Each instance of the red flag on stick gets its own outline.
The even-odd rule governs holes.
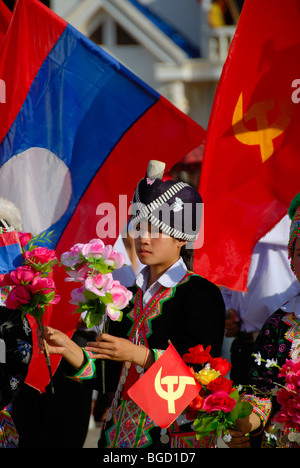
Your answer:
[[[286,214],[290,201],[300,189],[299,178],[300,160],[298,147],[300,107],[300,63],[296,60],[300,52],[300,37],[299,32],[300,16],[299,1],[291,0],[287,3],[277,0],[246,0],[217,90],[208,128],[200,184],[200,192],[203,198],[205,208],[204,247],[196,251],[195,270],[215,283],[239,290],[246,290],[248,270],[254,245]]]
[[[201,385],[196,381],[187,365],[184,362],[171,343],[165,352],[129,390],[128,394],[133,401],[161,428],[167,428],[181,413],[189,404],[201,389]]]

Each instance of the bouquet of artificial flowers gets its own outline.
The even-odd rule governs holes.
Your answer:
[[[274,386],[266,395],[271,399],[276,398],[280,406],[279,410],[273,418],[265,434],[266,439],[273,447],[275,443],[279,447],[293,445],[300,446],[300,358],[288,360],[281,366],[278,364],[276,359],[263,359],[260,352],[253,354],[257,366],[264,364],[267,369],[274,367],[279,369],[278,377],[283,379],[283,383],[273,381]]]
[[[113,321],[122,319],[122,309],[126,307],[132,297],[132,293],[118,281],[113,279],[112,271],[122,267],[125,262],[125,256],[121,253],[116,252],[111,245],[106,245],[99,239],[92,239],[89,243],[85,244],[77,243],[68,251],[62,254],[61,259],[61,263],[65,266],[68,276],[65,281],[72,281],[81,283],[80,287],[74,289],[71,293],[71,303],[77,305],[76,313],[85,313],[84,319],[88,328],[95,326],[103,325],[108,316]]]
[[[60,297],[57,293],[55,283],[51,276],[54,266],[57,262],[55,251],[44,247],[39,247],[34,243],[38,240],[38,236],[33,238],[31,234],[20,232],[19,235],[22,252],[23,264],[7,274],[2,276],[1,286],[9,286],[9,290],[6,300],[6,306],[11,309],[18,309],[22,311],[23,316],[27,313],[35,317],[40,327],[42,317],[45,311],[45,306],[59,303]]]
[[[40,330],[43,335],[43,317],[46,307],[58,303],[61,297],[57,294],[55,283],[52,277],[53,266],[57,263],[55,251],[44,247],[40,247],[36,242],[43,242],[47,240],[44,234],[40,236],[33,237],[31,233],[18,232],[19,236],[23,263],[14,270],[7,274],[1,275],[0,286],[7,288],[5,304],[10,309],[19,309],[22,313],[22,317],[28,314],[34,317]],[[52,376],[49,355],[45,341],[45,355],[52,386]]]
[[[278,403],[281,405],[281,408],[274,418],[275,423],[279,423],[284,432],[288,434],[287,437],[290,442],[300,445],[300,359],[295,360],[287,360],[285,364],[280,369],[278,376],[284,378],[285,384],[278,390],[276,395]]]
[[[195,378],[201,385],[201,390],[186,409],[186,417],[193,420],[197,439],[200,440],[209,437],[221,437],[228,442],[231,438],[228,433],[228,429],[234,429],[236,419],[247,417],[252,411],[252,405],[242,400],[242,396],[239,392],[239,389],[232,386],[232,381],[225,377],[231,366],[226,359],[220,358],[213,358],[210,354],[210,345],[205,350],[201,344],[197,346],[189,349],[189,353],[183,354],[183,360],[188,364],[200,365],[200,371],[196,371],[191,366],[191,371]]]

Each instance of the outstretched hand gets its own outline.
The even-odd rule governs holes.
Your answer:
[[[97,341],[87,343],[85,349],[93,353],[95,358],[100,359],[106,359],[116,361],[129,361],[141,366],[147,365],[147,367],[151,365],[150,358],[151,354],[147,348],[137,345],[126,339],[117,337],[104,333],[97,337]]]

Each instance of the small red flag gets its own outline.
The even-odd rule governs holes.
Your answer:
[[[160,428],[167,428],[176,419],[195,397],[202,387],[194,378],[189,368],[182,359],[171,343],[166,351],[162,355],[127,392],[130,397]]]
[[[286,213],[291,200],[299,190],[299,180],[300,160],[299,156],[300,80],[300,64],[296,59],[300,52],[300,37],[299,32],[300,16],[299,1],[265,0],[246,0],[241,15],[229,52],[217,90],[207,132],[200,182],[200,192],[203,198],[205,210],[204,237],[204,246],[197,250],[194,267],[196,272],[217,284],[240,290],[246,290],[248,272],[254,245],[279,222]]]

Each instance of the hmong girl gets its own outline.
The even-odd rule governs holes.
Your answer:
[[[137,276],[131,302],[123,312],[122,321],[109,323],[109,333],[102,333],[94,343],[89,343],[85,350],[79,348],[61,332],[45,327],[45,336],[51,353],[59,353],[75,368],[73,378],[86,381],[97,375],[101,379],[101,361],[105,360],[105,383],[106,391],[111,392],[111,405],[106,415],[99,446],[104,447],[142,448],[150,446],[179,447],[194,447],[199,446],[192,428],[192,423],[181,416],[166,430],[162,430],[127,396],[127,390],[152,364],[171,343],[181,355],[196,345],[211,346],[211,354],[215,357],[220,356],[224,333],[225,309],[221,294],[217,286],[193,272],[189,262],[191,256],[187,244],[195,241],[198,235],[201,221],[200,216],[202,200],[198,192],[186,183],[171,181],[162,181],[161,162],[150,161],[147,174],[138,184],[134,195],[131,218],[132,225],[135,229],[135,246],[139,260],[145,266]]]

